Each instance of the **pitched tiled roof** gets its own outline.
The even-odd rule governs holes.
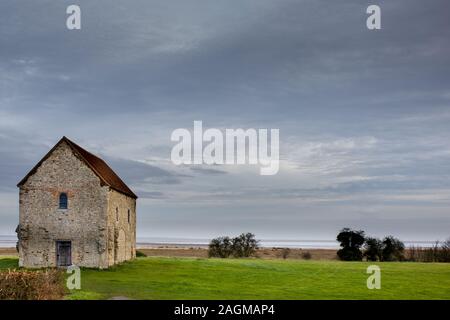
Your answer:
[[[35,173],[37,169],[50,155],[56,148],[59,145],[63,142],[66,142],[72,149],[76,153],[80,156],[80,157],[91,169],[100,179],[103,183],[107,185],[113,189],[117,191],[133,198],[137,199],[137,197],[131,190],[120,178],[107,164],[105,161],[89,152],[84,149],[67,138],[63,137],[44,157],[19,183],[18,186],[19,187],[25,183],[29,176]]]

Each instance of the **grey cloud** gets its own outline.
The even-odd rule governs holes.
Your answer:
[[[165,199],[167,198],[165,194],[161,192],[155,192],[141,191],[137,190],[136,192],[139,198],[148,199]]]
[[[156,166],[132,160],[123,159],[107,157],[105,156],[105,160],[117,173],[125,181],[131,185],[138,185],[143,183],[160,184],[169,184],[169,185],[181,183],[180,178],[181,175],[176,174]]]
[[[0,191],[17,191],[16,185],[32,168],[45,154],[49,150],[46,150],[46,145],[41,142],[35,141],[32,136],[9,131],[5,131],[0,129]]]
[[[197,173],[211,175],[218,175],[227,174],[227,172],[225,171],[211,168],[207,168],[195,166],[191,166],[190,169],[190,170],[195,172]]]
[[[111,166],[141,196],[139,232],[163,235],[178,234],[231,233],[238,230],[280,235],[311,234],[324,237],[345,225],[367,227],[375,233],[389,230],[389,223],[381,217],[386,210],[405,235],[414,235],[424,219],[408,219],[408,212],[425,209],[433,212],[423,236],[433,238],[432,226],[442,229],[449,222],[438,215],[449,211],[444,199],[448,184],[450,137],[448,122],[450,75],[450,38],[449,1],[439,0],[425,3],[421,0],[377,1],[382,9],[382,30],[373,33],[365,28],[366,9],[371,1],[281,0],[242,0],[238,8],[232,2],[135,0],[127,1],[75,1],[82,6],[83,23],[81,32],[69,32],[64,27],[65,8],[74,1],[25,1],[3,0],[0,5],[0,195],[15,193],[15,184],[63,134],[69,136],[89,150],[102,154]],[[279,177],[265,178],[243,171],[212,167],[175,167],[170,162],[170,132],[178,127],[192,128],[192,120],[201,120],[209,127],[280,128],[282,162]],[[1,226],[14,220],[9,208],[0,209]],[[361,214],[367,207],[374,211],[371,216]],[[376,203],[385,203],[389,208],[379,208]]]

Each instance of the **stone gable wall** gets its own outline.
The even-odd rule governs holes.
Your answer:
[[[56,266],[56,240],[66,240],[72,242],[72,263],[79,266],[106,268],[111,265],[110,256],[109,239],[110,235],[108,198],[114,200],[119,196],[112,196],[109,186],[101,186],[100,180],[84,162],[76,156],[68,145],[63,142],[54,151],[28,179],[20,189],[20,208],[18,233],[19,239],[19,260],[20,266],[29,267],[51,267]],[[59,210],[59,195],[63,192],[68,194],[68,210]],[[133,233],[125,237],[132,243],[135,236],[135,219],[129,229],[121,225],[125,233]],[[119,200],[120,206],[124,207],[130,200]],[[129,249],[125,258],[133,257]]]

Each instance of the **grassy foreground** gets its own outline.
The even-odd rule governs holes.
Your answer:
[[[371,263],[361,262],[277,260],[241,259],[204,259],[147,257],[134,260],[107,270],[82,269],[82,290],[74,291],[66,298],[71,299],[106,299],[117,296],[123,296],[134,299],[450,299],[450,264],[424,263],[377,263],[381,269],[381,290],[368,290],[366,286],[366,268]],[[0,258],[0,269],[17,267],[17,258]]]

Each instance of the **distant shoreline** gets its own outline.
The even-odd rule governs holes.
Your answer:
[[[165,247],[188,248],[207,248],[209,243],[210,239],[200,238],[181,238],[143,237],[137,237],[137,248],[156,248]],[[302,249],[331,249],[335,250],[339,248],[339,244],[334,240],[307,240],[285,239],[262,239],[260,242],[260,248],[279,248]],[[0,235],[0,248],[12,248],[16,246],[17,238],[13,235]],[[431,247],[436,241],[404,241],[406,247],[414,246],[425,247]]]
[[[208,244],[190,243],[184,243],[180,244],[172,243],[157,243],[137,242],[137,250],[149,257],[166,257],[177,258],[181,257],[190,258],[208,258]],[[293,259],[332,260],[337,260],[337,254],[338,247],[334,248],[315,248],[311,247],[293,248],[289,248],[285,246],[274,246],[270,247],[264,246],[260,246],[256,253],[256,258],[269,259]],[[14,244],[9,243],[9,246],[5,247],[0,247],[0,256],[16,256],[18,255]]]
[[[259,246],[262,248],[280,248],[303,249],[337,249],[340,247],[336,242],[336,245],[322,245],[322,246],[318,243],[313,243],[307,244],[303,241],[297,245],[290,243],[267,242],[261,241]],[[137,248],[161,248],[166,247],[189,248],[208,248],[209,242],[202,243],[194,242],[190,243],[188,242],[184,243],[170,242],[139,242],[135,243]]]

